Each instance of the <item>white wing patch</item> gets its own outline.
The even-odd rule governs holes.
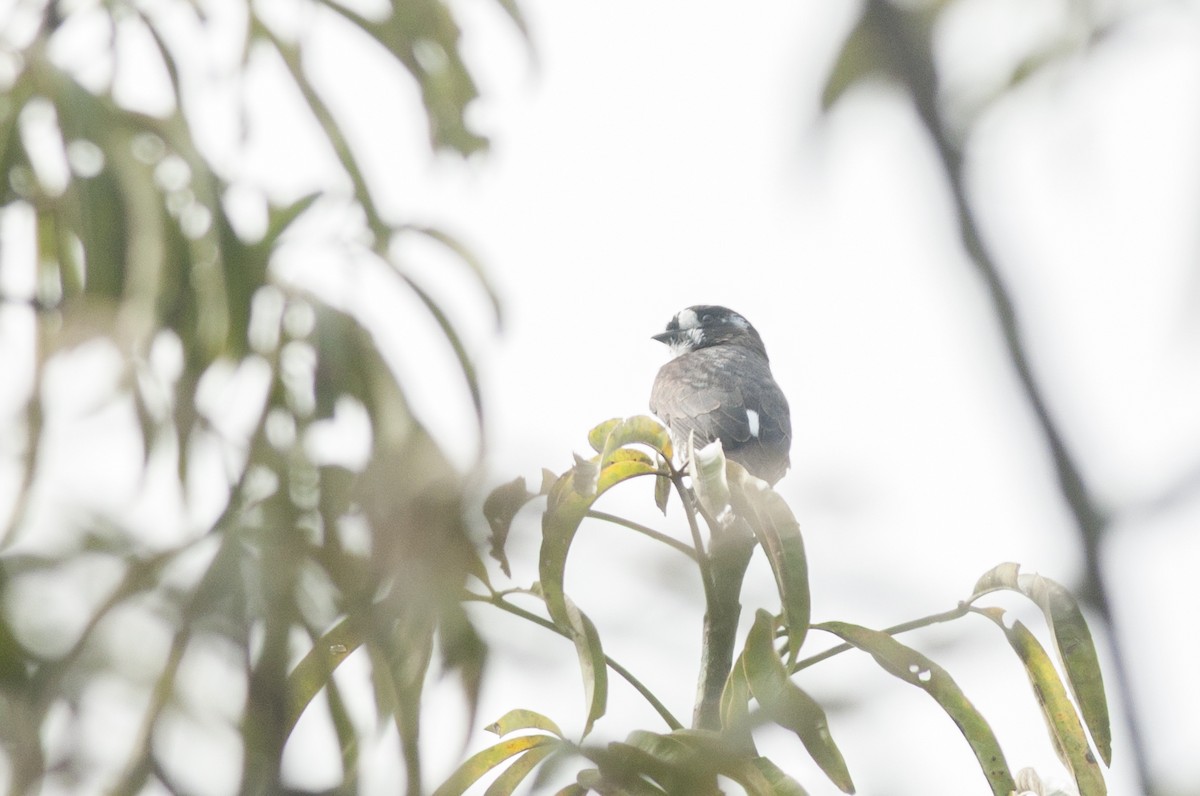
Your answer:
[[[750,432],[750,435],[755,438],[759,438],[760,422],[759,415],[757,411],[750,409],[746,409],[746,414]]]

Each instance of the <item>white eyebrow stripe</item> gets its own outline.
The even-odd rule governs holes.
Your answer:
[[[760,422],[759,415],[757,411],[750,409],[745,409],[751,437],[759,438]]]

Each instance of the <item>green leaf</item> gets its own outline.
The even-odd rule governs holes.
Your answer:
[[[1066,588],[1054,581],[1036,574],[1020,574],[1018,564],[1006,563],[998,566],[983,575],[976,584],[972,600],[983,594],[1000,589],[1017,591],[1033,601],[1042,610],[1053,637],[1057,654],[1067,675],[1068,683],[1082,714],[1086,726],[1104,763],[1111,765],[1111,733],[1110,720],[1098,656],[1090,631],[1077,602]]]
[[[539,496],[527,490],[524,477],[518,477],[512,481],[496,488],[488,495],[483,504],[483,514],[489,525],[491,532],[489,539],[491,543],[490,555],[498,562],[505,575],[511,577],[509,563],[504,549],[511,524],[517,513],[531,500]]]
[[[621,421],[611,428],[606,436],[600,459],[602,466],[608,464],[617,450],[633,444],[645,445],[667,458],[672,456],[672,445],[669,432],[660,422],[648,416],[632,416]],[[613,421],[609,421],[592,430],[596,432]]]
[[[622,418],[612,418],[593,427],[588,433],[588,443],[597,454],[603,454],[609,436],[614,428],[622,423]]]
[[[809,796],[803,787],[780,769],[769,759],[765,757],[756,757],[746,764],[752,766],[760,772],[769,785],[769,790],[763,792],[769,796]]]
[[[362,642],[362,635],[349,617],[341,621],[319,638],[287,677],[288,710],[283,726],[285,738],[289,735],[305,709],[312,700],[329,681],[333,672]]]
[[[715,785],[719,762],[715,756],[700,754],[697,749],[675,734],[662,735],[644,731],[633,731],[624,743],[616,742],[608,745],[609,756],[602,760],[602,771],[623,784],[627,779],[638,775],[646,777],[660,785],[669,794],[717,794]]]
[[[449,779],[434,791],[433,796],[459,796],[480,778],[511,757],[542,747],[549,747],[551,752],[562,741],[549,735],[534,734],[502,741],[473,755],[454,772]]]
[[[498,777],[485,791],[484,796],[510,796],[531,772],[546,758],[558,750],[557,745],[546,744],[531,749],[523,754]]]
[[[748,635],[741,661],[751,693],[774,722],[797,735],[810,755],[832,782],[845,793],[854,793],[854,786],[840,751],[830,736],[827,717],[817,702],[788,678],[787,671],[774,648],[775,620],[767,611],[760,609]]]
[[[691,477],[693,490],[700,504],[709,517],[713,518],[723,527],[728,524],[723,522],[728,518],[731,505],[731,493],[727,478],[727,463],[720,440],[690,452],[688,467]]]
[[[1011,628],[1005,625],[1003,609],[987,608],[980,611],[1003,630],[1012,647],[1022,661],[1040,706],[1056,750],[1065,766],[1072,772],[1081,796],[1104,796],[1107,791],[1103,777],[1090,748],[1084,729],[1051,660],[1034,635],[1019,621],[1014,622]]]
[[[534,711],[514,708],[495,722],[485,728],[489,732],[502,736],[518,730],[527,729],[541,729],[552,733],[560,738],[564,737],[562,732],[556,723],[551,719]]]
[[[258,245],[268,251],[274,248],[280,238],[288,228],[322,196],[322,192],[314,192],[286,205],[280,206],[271,205],[269,211],[267,231]]]
[[[750,728],[748,705],[751,696],[750,686],[746,674],[745,652],[743,651],[732,667],[721,694],[720,707],[721,726],[724,731],[732,736],[745,748],[754,749]]]
[[[806,557],[798,523],[783,498],[764,482],[750,475],[737,463],[729,461],[727,474],[734,513],[749,524],[767,556],[775,578],[780,596],[788,638],[788,657],[790,663],[794,663],[807,633],[811,618],[810,613],[811,608]]]
[[[851,88],[865,79],[874,75],[891,73],[892,67],[886,56],[887,50],[880,38],[882,34],[868,6],[864,6],[859,18],[844,42],[822,92],[821,109],[827,112]]]
[[[590,731],[594,721],[604,714],[607,693],[607,672],[599,638],[592,623],[567,600],[564,588],[566,561],[573,538],[588,510],[597,498],[610,488],[627,479],[656,472],[654,465],[638,460],[619,460],[603,468],[593,477],[594,463],[580,460],[575,467],[556,481],[550,490],[542,525],[543,537],[539,559],[539,575],[542,592],[552,621],[572,638],[576,646],[584,676],[588,715],[585,734]],[[583,490],[577,488],[576,480],[581,474],[586,483]]]
[[[654,496],[656,505],[665,517],[667,512],[668,504],[673,484],[670,478],[666,475],[659,475],[655,480],[655,492]],[[660,456],[657,463],[657,469],[663,472],[667,471],[667,467],[666,460]]]
[[[882,632],[843,622],[824,622],[813,626],[838,636],[852,645],[870,654],[884,670],[930,694],[957,725],[971,747],[995,796],[1009,796],[1015,788],[1013,778],[998,742],[990,727],[947,672],[925,656]]]

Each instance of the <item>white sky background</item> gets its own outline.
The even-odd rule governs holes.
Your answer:
[[[760,330],[794,414],[793,470],[778,486],[800,519],[810,557],[815,619],[840,619],[880,627],[952,607],[987,568],[1010,559],[1070,585],[1080,575],[1080,556],[1043,447],[1011,374],[981,284],[958,245],[951,206],[932,153],[904,99],[881,82],[853,93],[821,124],[816,97],[854,9],[827,3],[680,4],[657,0],[574,3],[523,2],[536,48],[536,67],[490,4],[464,1],[467,51],[485,95],[476,112],[495,143],[489,158],[466,166],[425,156],[409,82],[381,72],[374,54],[324,30],[313,32],[312,68],[369,153],[373,184],[390,214],[445,226],[475,246],[504,300],[506,334],[493,338],[482,299],[461,270],[419,249],[410,257],[479,351],[491,432],[491,471],[496,482],[567,467],[591,426],[609,417],[645,412],[651,381],[668,352],[648,338],[686,304],[722,303],[741,311]],[[1200,460],[1200,294],[1196,226],[1200,177],[1200,12],[1194,4],[1158,4],[1092,53],[1036,80],[987,116],[967,155],[985,229],[1012,291],[1049,400],[1100,499],[1116,509],[1152,499]],[[1119,522],[1106,557],[1154,770],[1165,788],[1200,790],[1200,687],[1196,683],[1200,493],[1176,505]],[[702,606],[696,577],[668,553],[619,529],[584,526],[568,568],[568,592],[596,622],[609,652],[644,679],[682,719],[690,717]],[[863,661],[846,656],[805,673],[799,682],[831,708],[831,728],[862,794],[986,793],[970,750],[932,701]],[[1024,676],[1000,634],[966,620],[906,638],[950,670],[995,728],[1013,769],[1032,764],[1053,784],[1065,785]],[[569,644],[484,611],[479,622],[496,644],[479,718],[485,724],[515,706],[539,709],[576,732],[583,721],[582,691]],[[1059,21],[1044,3],[976,0],[949,17],[941,52],[955,87],[987,85],[1013,56]],[[377,284],[331,285],[335,301],[378,303],[380,322],[391,326],[418,410],[464,462],[470,455],[465,398],[430,336],[378,298]],[[285,194],[328,184],[334,161],[280,110],[268,75],[250,81],[253,137],[238,166]],[[451,683],[433,690],[425,735],[434,779],[459,753],[462,728]],[[311,787],[335,775],[336,758],[315,714],[303,720],[286,759],[289,775]],[[601,740],[662,726],[615,677],[609,715],[596,728]],[[794,740],[780,735],[762,744],[816,796],[834,792]],[[510,543],[517,584],[535,578],[538,525],[530,513]],[[1123,705],[1114,704],[1113,794],[1132,793]],[[745,609],[778,607],[769,571],[759,559],[748,578]],[[203,105],[214,151],[231,139],[233,118],[216,92]],[[389,792],[395,741],[386,734],[367,756],[380,762],[364,783]],[[636,483],[603,507],[655,520],[648,492]],[[183,740],[198,787],[219,785],[208,746]],[[475,732],[471,752],[491,737]]]

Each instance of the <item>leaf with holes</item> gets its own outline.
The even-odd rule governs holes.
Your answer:
[[[924,690],[934,699],[958,726],[975,754],[995,796],[1009,796],[1016,787],[1013,778],[995,735],[986,721],[946,671],[925,656],[882,632],[843,622],[825,622],[813,626],[838,636],[852,645],[870,654],[884,670],[904,681]]]

